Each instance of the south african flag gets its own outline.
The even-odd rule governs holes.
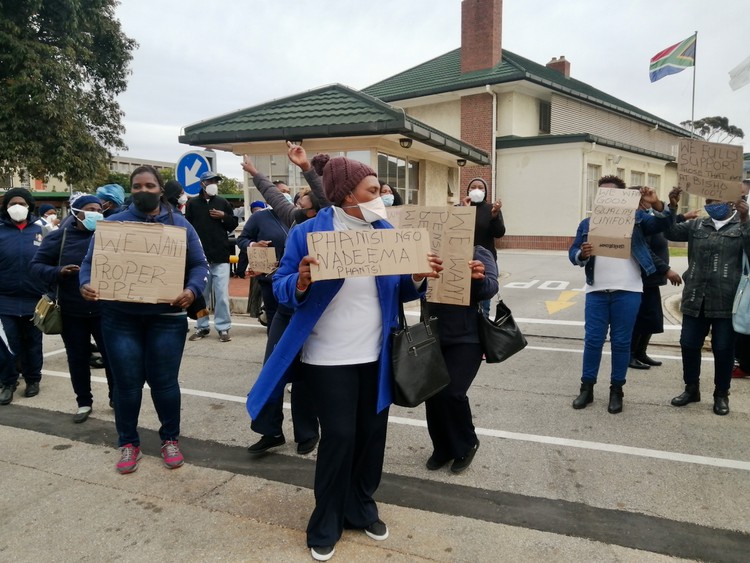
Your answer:
[[[650,81],[654,82],[668,75],[678,73],[687,68],[695,65],[696,43],[697,36],[693,35],[687,39],[677,44],[671,46],[652,57],[650,63]]]

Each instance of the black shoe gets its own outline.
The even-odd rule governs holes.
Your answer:
[[[623,393],[621,385],[611,385],[610,390],[610,396],[608,408],[608,412],[611,414],[616,414],[622,412],[623,406]]]
[[[87,407],[79,407],[79,408],[73,418],[73,423],[82,423],[86,421],[92,412],[92,408],[89,406]]]
[[[663,362],[653,359],[644,353],[645,354],[638,355],[635,359],[648,366],[652,366],[657,367],[662,366]]]
[[[6,405],[11,403],[13,399],[13,395],[15,390],[15,385],[3,385],[0,389],[0,405]]]
[[[103,358],[100,356],[92,356],[89,360],[89,364],[91,368],[96,369],[102,369],[105,367]]]
[[[364,529],[367,536],[377,541],[382,541],[388,538],[389,534],[389,531],[386,524],[382,520],[378,519]]]
[[[252,454],[261,454],[272,448],[285,444],[285,439],[283,435],[277,436],[265,436],[264,434],[258,442],[248,447],[248,451]]]
[[[39,394],[40,386],[39,382],[31,382],[26,384],[26,387],[24,393],[24,397],[33,397]]]
[[[714,414],[722,416],[729,414],[728,397],[728,392],[724,392],[723,394],[714,393],[714,403],[713,410]]]
[[[700,402],[701,398],[700,393],[699,384],[687,384],[685,387],[685,391],[671,400],[671,405],[681,407],[693,402]]]
[[[312,557],[317,561],[326,561],[332,558],[335,552],[335,546],[315,546],[310,548]]]
[[[650,366],[639,359],[632,356],[629,363],[628,367],[633,369],[646,370],[650,369]]]
[[[314,437],[303,441],[298,443],[297,448],[297,453],[301,455],[306,455],[312,452],[315,448],[319,440],[319,436],[314,436]]]
[[[585,408],[588,404],[592,403],[594,398],[593,391],[594,383],[582,382],[580,389],[580,393],[578,397],[573,401],[572,406],[575,409],[581,409]]]
[[[112,409],[116,408],[115,407],[113,399],[109,399],[109,407]]]
[[[450,471],[456,474],[460,473],[467,469],[471,464],[478,449],[479,445],[479,441],[478,438],[474,447],[472,447],[466,455],[460,458],[456,458],[451,466]]]
[[[451,459],[447,459],[442,461],[436,457],[434,452],[428,459],[425,464],[425,466],[428,470],[433,471],[437,470],[445,466]]]
[[[194,333],[187,339],[190,341],[194,341],[199,340],[209,335],[210,331],[210,329],[196,329]]]

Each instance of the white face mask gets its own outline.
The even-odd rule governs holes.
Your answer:
[[[26,220],[28,216],[28,207],[24,206],[20,204],[15,204],[7,208],[7,211],[11,219],[16,222],[20,222]]]
[[[377,197],[365,203],[358,203],[358,206],[363,216],[363,218],[366,222],[371,223],[380,220],[387,220],[387,215],[386,208],[382,198],[381,197]]]
[[[293,203],[293,197],[289,194],[290,193],[282,192],[282,194],[289,203]]]
[[[178,200],[177,200],[179,205],[182,205],[186,203],[188,199],[188,196],[184,193],[179,196]]]
[[[207,195],[210,197],[216,196],[218,193],[218,185],[216,184],[209,184],[204,188]]]
[[[483,201],[485,196],[484,190],[475,188],[470,190],[468,194],[470,199],[473,203],[479,203]]]
[[[385,194],[380,197],[383,201],[385,206],[388,207],[392,206],[394,202],[394,195],[392,194]]]
[[[57,219],[57,215],[55,214],[50,214],[45,216],[45,220],[49,222],[55,221]]]

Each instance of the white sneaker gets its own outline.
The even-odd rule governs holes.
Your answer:
[[[311,547],[311,554],[313,558],[318,561],[327,561],[332,558],[335,552],[335,546],[324,546],[322,547]]]

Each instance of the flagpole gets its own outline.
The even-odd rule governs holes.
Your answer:
[[[693,77],[692,92],[691,122],[691,124],[694,124],[695,96],[696,75],[697,61],[697,35],[698,31],[696,29],[694,36],[695,36],[694,53]],[[694,131],[694,126],[690,129]],[[693,132],[693,137],[695,136]]]

